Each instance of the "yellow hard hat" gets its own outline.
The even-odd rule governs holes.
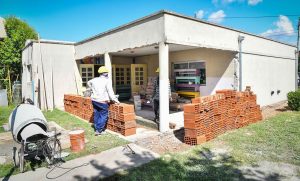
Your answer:
[[[109,71],[105,66],[101,66],[98,70],[98,73],[101,73],[99,74],[104,73],[108,73]]]
[[[156,70],[156,73],[159,73],[159,66]]]

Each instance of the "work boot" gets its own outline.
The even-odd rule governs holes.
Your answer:
[[[95,136],[98,136],[102,134],[98,131],[95,131]]]

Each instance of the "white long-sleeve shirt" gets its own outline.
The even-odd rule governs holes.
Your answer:
[[[87,84],[92,90],[91,99],[94,101],[101,102],[113,100],[113,101],[118,102],[118,100],[115,95],[112,87],[112,83],[109,78],[104,76],[100,76],[100,77],[93,78],[93,79],[87,82]]]

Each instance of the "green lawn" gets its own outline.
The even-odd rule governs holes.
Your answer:
[[[168,154],[164,155],[160,158],[140,167],[119,173],[107,179],[110,180],[235,180],[244,180],[246,179],[240,169],[241,166],[250,165],[254,167],[258,162],[263,160],[273,162],[279,162],[292,164],[300,166],[300,112],[289,112],[282,113],[274,117],[259,123],[254,124],[237,130],[231,131],[213,140],[202,145],[197,146],[185,152],[173,154]],[[217,150],[226,151],[217,155],[218,157],[213,156]],[[267,178],[272,178],[276,180],[276,175],[271,175]],[[300,174],[299,169],[297,174]]]
[[[46,116],[47,121],[54,121],[65,129],[70,130],[80,128],[85,130],[85,136],[88,140],[84,151],[77,153],[72,153],[69,149],[63,151],[71,152],[71,154],[65,160],[70,160],[79,157],[91,154],[98,153],[111,148],[127,144],[128,142],[114,135],[108,133],[108,134],[96,137],[94,135],[94,131],[90,124],[82,120],[78,119],[78,118],[67,113],[59,110],[44,112],[45,118]],[[13,109],[12,107],[0,107],[0,124],[6,123],[10,114]],[[11,170],[13,164],[8,164],[4,165],[0,165],[0,178],[8,174]],[[29,167],[27,164],[27,171]]]
[[[0,107],[0,133],[5,131],[4,130],[2,126],[2,125],[7,123],[8,121],[9,116],[12,111],[14,108],[14,106],[11,106],[7,107]]]

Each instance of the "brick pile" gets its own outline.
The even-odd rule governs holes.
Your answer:
[[[109,111],[109,118],[107,124],[107,129],[121,134],[125,136],[136,134],[136,123],[135,119],[134,106],[132,105],[125,104],[121,103],[123,104],[110,104]],[[83,97],[78,95],[74,95],[68,94],[69,95],[64,95],[64,105],[65,111],[77,116],[92,123],[93,123],[93,108],[91,99],[88,97]]]
[[[74,95],[68,94],[69,95],[64,95],[64,107],[65,111],[77,116],[92,123],[93,121],[93,108],[91,100],[89,97],[83,97],[78,95]]]
[[[132,105],[125,104],[121,103],[123,104],[112,104],[109,108],[109,119],[107,125],[107,129],[108,129],[121,134],[125,136],[133,135],[136,134],[136,123],[135,119],[134,106]]]
[[[186,104],[184,107],[184,127],[185,131],[184,142],[190,145],[197,145],[213,139],[229,130],[237,129],[262,120],[262,116],[261,112],[260,107],[256,102],[256,96],[253,92],[249,91],[239,92],[232,90],[218,90],[215,95],[200,97],[192,99],[192,104]]]

